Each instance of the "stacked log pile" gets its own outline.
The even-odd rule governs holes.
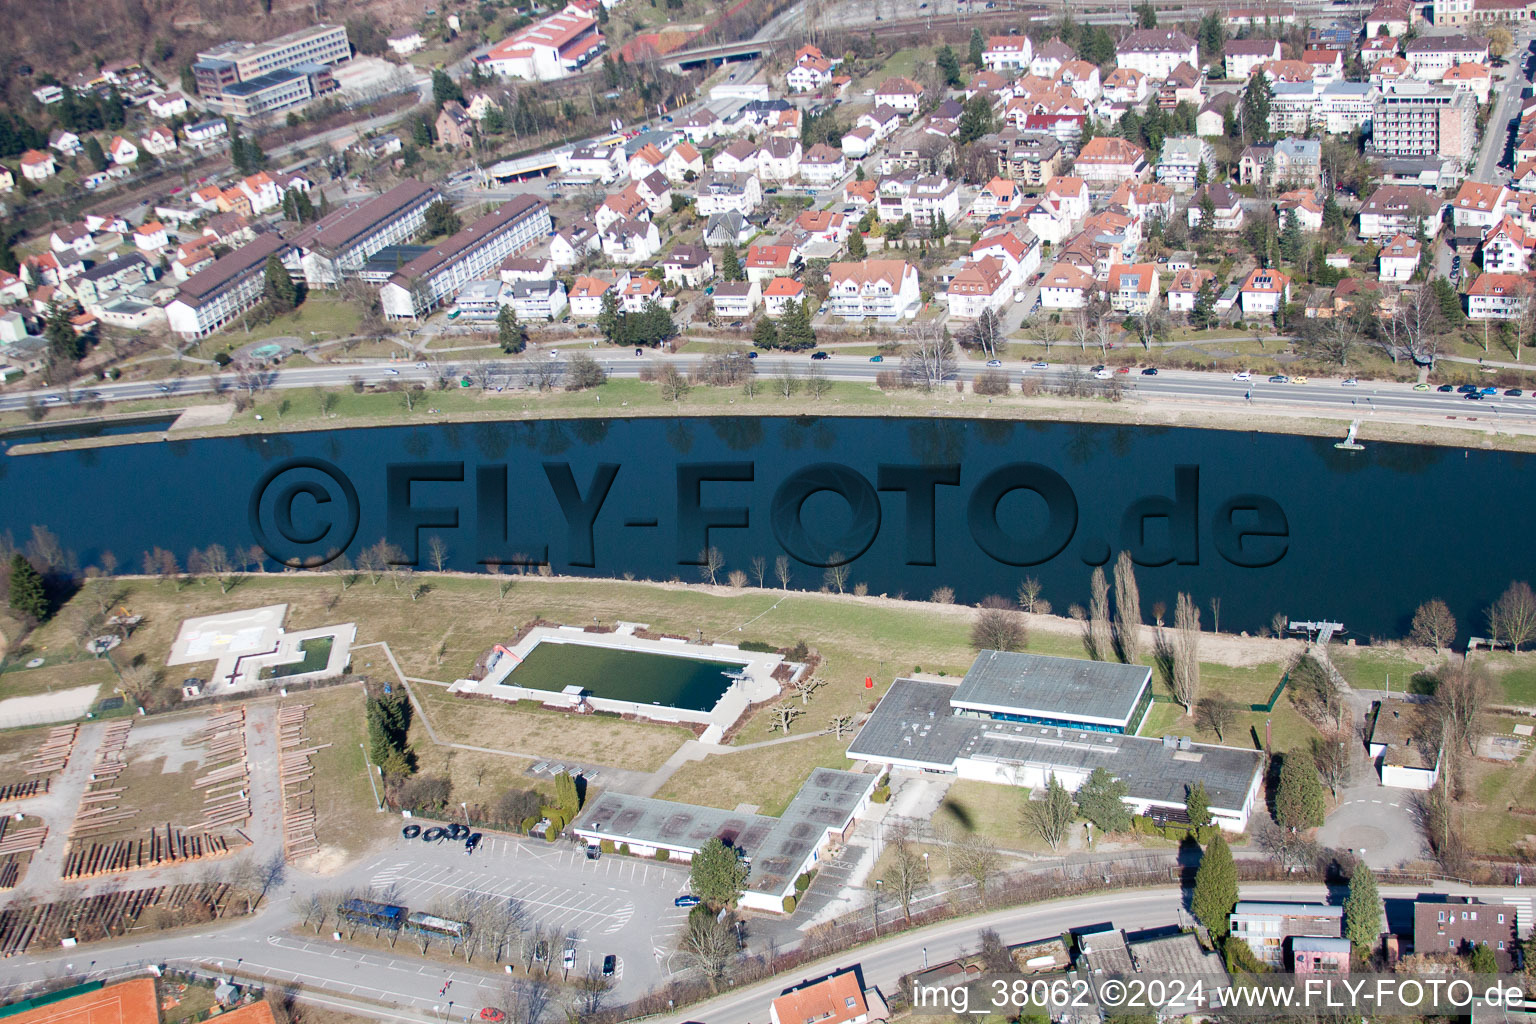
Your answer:
[[[331,744],[313,744],[305,734],[306,716],[312,704],[289,704],[280,708],[278,715],[279,743],[279,775],[283,798],[283,834],[285,857],[291,861],[317,852],[320,847],[315,832],[315,809],[312,755]]]
[[[246,716],[244,705],[236,709],[220,711],[210,715],[204,733],[208,757],[205,763],[217,766],[194,780],[193,786],[204,791],[204,816],[199,828],[209,830],[243,827],[251,817],[250,770],[246,744]]]

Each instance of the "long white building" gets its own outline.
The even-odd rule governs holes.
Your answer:
[[[598,57],[605,50],[605,42],[595,19],[571,6],[521,30],[495,46],[478,60],[484,69],[497,76],[543,81],[561,78],[573,73]]]
[[[404,266],[380,288],[382,314],[391,319],[413,319],[431,312],[453,297],[470,281],[495,276],[502,260],[527,248],[550,233],[552,225],[547,204],[530,196],[520,196],[471,224],[455,235]]]
[[[265,263],[270,255],[283,253],[289,244],[277,233],[260,234],[251,242],[219,259],[181,284],[176,297],[165,309],[170,329],[184,338],[200,338],[214,333],[260,301],[263,293]]]
[[[294,249],[286,262],[301,274],[310,287],[335,287],[345,278],[358,274],[369,258],[388,246],[410,242],[424,226],[426,208],[443,197],[436,189],[417,181],[405,181],[379,196],[335,210],[293,238]]]

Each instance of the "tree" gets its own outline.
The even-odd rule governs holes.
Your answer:
[[[969,42],[968,57],[969,62],[975,70],[980,70],[984,64],[985,39],[979,27],[973,29]]]
[[[958,342],[962,348],[973,351],[979,351],[989,359],[1000,359],[1005,355],[1007,346],[1005,329],[996,311],[986,308],[972,323],[961,332]]]
[[[1443,665],[1436,674],[1429,710],[1439,727],[1441,745],[1449,754],[1464,748],[1469,753],[1473,752],[1478,733],[1477,724],[1492,688],[1485,666],[1481,663],[1463,662]]]
[[[607,371],[591,356],[583,352],[575,352],[567,360],[564,378],[565,386],[568,391],[583,390],[601,386],[606,383],[608,378]]]
[[[680,950],[689,965],[697,968],[713,986],[723,977],[731,962],[738,954],[738,941],[731,924],[709,913],[689,913],[687,927],[680,943]]]
[[[1095,768],[1079,789],[1076,795],[1078,814],[1092,823],[1105,833],[1124,832],[1130,827],[1130,812],[1123,799],[1128,793],[1127,783],[1111,774],[1108,770],[1101,766]]]
[[[723,249],[720,266],[720,272],[723,279],[730,282],[738,282],[746,279],[735,244],[728,243]]]
[[[1339,788],[1348,782],[1350,774],[1350,732],[1345,729],[1333,729],[1311,739],[1311,747],[1313,758],[1319,777],[1329,788],[1332,795],[1337,798]]]
[[[1237,707],[1235,703],[1223,696],[1211,696],[1200,698],[1196,704],[1195,711],[1197,723],[1201,728],[1208,729],[1217,735],[1218,741],[1224,742],[1224,730],[1236,719]]]
[[[1437,598],[1422,603],[1413,616],[1409,638],[1416,644],[1433,647],[1437,654],[1454,641],[1456,632],[1456,621],[1445,602]]]
[[[816,336],[812,323],[808,301],[789,299],[784,303],[783,312],[777,323],[779,347],[791,351],[800,351],[812,348],[816,345]]]
[[[108,159],[100,143],[94,135],[86,138],[83,148],[85,155],[94,170],[99,172],[105,170],[108,165]]]
[[[43,334],[48,343],[48,355],[60,367],[70,367],[84,355],[83,340],[70,321],[70,307],[54,300],[49,305],[45,321]]]
[[[855,228],[848,238],[848,253],[851,260],[856,261],[861,261],[867,258],[867,247],[862,232]]]
[[[1135,10],[1135,14],[1137,27],[1141,29],[1151,29],[1157,27],[1157,17],[1156,10],[1150,0],[1144,0]]]
[[[1197,870],[1190,908],[1198,919],[1217,940],[1227,937],[1230,925],[1230,915],[1238,902],[1238,882],[1236,868],[1230,849],[1219,831],[1205,849]]]
[[[753,335],[753,347],[763,350],[772,350],[779,347],[779,334],[777,326],[772,318],[765,315],[760,317],[754,326]]]
[[[1324,823],[1326,804],[1319,776],[1310,751],[1297,748],[1284,753],[1278,788],[1275,799],[1276,819],[1282,827],[1295,833],[1319,827]]]
[[[993,131],[995,122],[992,104],[986,94],[979,93],[965,102],[957,130],[956,141],[960,146],[971,143]]]
[[[1135,577],[1134,564],[1128,551],[1121,551],[1114,568],[1115,632],[1122,660],[1129,665],[1137,662],[1141,651],[1139,590]]]
[[[457,234],[462,228],[462,220],[449,201],[444,198],[430,204],[424,211],[424,225],[423,234],[429,238]]]
[[[1245,140],[1252,142],[1263,142],[1269,139],[1269,116],[1272,97],[1272,92],[1267,75],[1253,75],[1244,91],[1240,107],[1240,117],[1242,124],[1242,133]]]
[[[498,342],[503,352],[510,354],[520,353],[525,349],[527,342],[527,330],[520,322],[515,309],[512,305],[500,306],[497,317]]]
[[[947,330],[934,322],[928,321],[911,328],[913,340],[903,350],[901,372],[904,383],[924,391],[933,391],[956,372],[955,345]]]
[[[882,877],[886,885],[901,904],[907,920],[911,921],[911,906],[921,886],[928,881],[929,875],[926,859],[913,845],[908,828],[903,824],[898,824],[888,831],[888,845],[891,852],[891,860]]]
[[[1208,61],[1213,61],[1221,55],[1226,39],[1225,27],[1220,11],[1211,11],[1201,19],[1196,33],[1201,54]]]
[[[1510,52],[1513,42],[1513,36],[1507,28],[1497,25],[1488,30],[1488,49],[1491,57],[1503,57]]]
[[[439,109],[447,102],[452,101],[463,103],[464,95],[460,86],[443,69],[435,69],[432,73],[431,77],[434,106]]]
[[[1072,796],[1052,772],[1048,778],[1044,797],[1038,800],[1026,798],[1021,811],[1021,822],[1025,829],[1047,843],[1054,852],[1065,838],[1076,816],[1076,808]]]
[[[1200,683],[1200,666],[1198,652],[1200,629],[1200,611],[1189,594],[1180,592],[1175,605],[1174,632],[1172,652],[1172,688],[1176,699],[1184,706],[1186,715],[1192,711],[1199,697]]]
[[[1486,942],[1479,942],[1471,951],[1469,955],[1469,968],[1474,974],[1483,975],[1490,975],[1499,973],[1498,961],[1495,953]]]
[[[1110,619],[1108,585],[1102,566],[1096,566],[1091,574],[1089,615],[1087,642],[1089,656],[1095,660],[1106,660],[1111,656],[1112,640],[1112,630]]]
[[[1284,215],[1278,242],[1282,257],[1287,263],[1296,264],[1301,260],[1305,243],[1299,219],[1293,210],[1287,210]]]
[[[1528,583],[1521,581],[1511,583],[1504,593],[1489,608],[1486,613],[1493,640],[1497,643],[1510,643],[1517,654],[1522,643],[1529,643],[1536,638],[1536,594]]]
[[[1360,957],[1369,957],[1376,947],[1382,931],[1383,906],[1375,876],[1369,866],[1362,861],[1356,867],[1350,879],[1347,895],[1343,905],[1344,919],[1344,934],[1350,941],[1356,955]]]
[[[1189,316],[1190,325],[1198,330],[1204,330],[1215,326],[1219,319],[1216,309],[1217,295],[1213,278],[1208,278],[1201,285],[1196,294]],[[1204,194],[1202,203],[1210,202],[1209,194]],[[1209,215],[1214,217],[1214,204]]]
[[[964,82],[958,58],[947,43],[936,53],[935,62],[944,82],[947,87],[954,88],[960,87]]]
[[[274,253],[267,257],[264,270],[263,287],[263,295],[274,311],[280,313],[291,311],[298,303],[297,288],[289,272],[278,255]]]
[[[9,605],[12,610],[38,621],[43,621],[48,617],[49,605],[43,578],[24,555],[18,552],[11,557],[9,580]]]
[[[951,864],[955,871],[970,878],[976,885],[979,893],[985,895],[987,881],[999,870],[1001,858],[994,844],[983,836],[969,833],[957,840],[951,848],[950,855]]]
[[[1027,645],[1027,633],[1022,619],[1016,611],[1000,607],[985,607],[980,609],[973,623],[970,636],[971,646],[977,650],[990,650],[1010,652],[1022,650]]]
[[[737,850],[716,837],[709,840],[691,862],[689,880],[690,891],[716,909],[733,906],[742,894],[750,870]]]
[[[601,298],[601,307],[596,320],[597,327],[607,341],[612,344],[621,344],[625,342],[624,323],[620,314],[614,290],[610,288],[604,291]]]
[[[1186,788],[1185,803],[1186,814],[1191,824],[1197,828],[1203,828],[1211,823],[1211,815],[1209,809],[1209,797],[1203,781],[1199,781]]]

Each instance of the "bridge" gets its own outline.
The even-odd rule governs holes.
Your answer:
[[[708,64],[720,64],[730,61],[741,61],[761,56],[775,47],[776,40],[752,40],[681,50],[665,55],[663,68],[679,73],[686,68]]]

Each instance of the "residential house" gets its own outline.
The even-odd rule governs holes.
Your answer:
[[[1073,97],[1085,103],[1094,103],[1103,96],[1103,86],[1098,67],[1086,61],[1078,60],[1069,60],[1058,69],[1053,78],[1053,86],[1067,88]]]
[[[1127,180],[1143,181],[1148,169],[1145,151],[1140,147],[1126,140],[1110,136],[1098,136],[1089,141],[1078,154],[1074,167],[1076,175],[1091,186],[1108,188]]]
[[[1272,87],[1283,84],[1291,84],[1312,83],[1315,73],[1313,67],[1302,61],[1291,59],[1283,59],[1266,62],[1258,67],[1257,72],[1266,76]]]
[[[624,150],[622,146],[591,143],[575,148],[569,156],[565,172],[572,179],[610,183],[619,177],[624,164]]]
[[[711,167],[716,173],[739,174],[752,174],[758,171],[758,148],[745,139],[735,141],[715,155]]]
[[[1169,111],[1176,109],[1180,103],[1187,103],[1196,108],[1203,102],[1205,91],[1205,77],[1203,72],[1186,63],[1178,65],[1164,82],[1157,94],[1157,102],[1160,108]]]
[[[502,284],[500,298],[503,304],[512,306],[521,321],[530,322],[542,320],[552,322],[569,303],[569,298],[563,282],[555,278],[522,279]]]
[[[894,135],[902,126],[902,114],[897,108],[882,104],[860,115],[855,122],[855,128],[863,127],[872,130],[874,141],[879,141]]]
[[[1117,67],[1134,69],[1156,81],[1163,81],[1181,62],[1194,66],[1200,64],[1197,44],[1193,39],[1178,29],[1154,28],[1131,31],[1117,46],[1116,59]]]
[[[1291,281],[1289,276],[1277,270],[1268,268],[1255,268],[1248,276],[1241,288],[1240,298],[1243,316],[1272,315],[1283,305],[1289,303]]]
[[[168,120],[174,117],[186,114],[188,110],[188,103],[186,97],[178,91],[169,91],[162,93],[158,93],[149,97],[146,106],[151,115],[164,120]]]
[[[802,148],[798,139],[770,138],[757,154],[757,175],[762,181],[775,182],[790,181],[799,175],[802,155]]]
[[[627,163],[627,176],[634,182],[662,169],[666,159],[659,148],[653,143],[647,142],[636,151],[629,159]]]
[[[915,113],[923,97],[924,89],[921,84],[903,77],[893,77],[884,81],[875,90],[875,107],[886,106],[906,114]]]
[[[877,216],[882,223],[898,222],[909,217],[913,226],[924,227],[932,225],[941,217],[952,225],[959,217],[958,185],[939,175],[923,175],[910,171],[882,180],[879,184]]]
[[[1040,301],[1043,309],[1058,311],[1084,308],[1097,290],[1098,282],[1093,274],[1071,263],[1063,261],[1055,264],[1046,271],[1040,283]]]
[[[840,246],[846,241],[853,226],[852,222],[847,215],[829,210],[806,210],[797,215],[794,222],[796,230],[804,233],[808,241],[829,243]]]
[[[1076,51],[1060,39],[1052,38],[1042,43],[1040,47],[1034,51],[1029,67],[1030,74],[1046,78],[1053,78],[1065,63],[1078,59]]]
[[[1289,218],[1294,218],[1304,232],[1316,232],[1321,230],[1323,225],[1323,207],[1316,194],[1310,190],[1303,189],[1285,192],[1278,197],[1276,203],[1277,224],[1283,226]]]
[[[1239,185],[1261,184],[1271,187],[1280,187],[1284,185],[1318,187],[1321,180],[1321,146],[1316,140],[1284,138],[1272,144],[1247,146],[1239,158]]]
[[[1064,146],[1054,137],[1032,132],[1021,132],[1013,128],[1005,128],[978,139],[979,145],[994,154],[997,174],[1016,183],[1023,188],[1040,188],[1048,184],[1059,173],[1064,157]]]
[[[762,292],[762,296],[766,315],[777,317],[784,314],[786,304],[791,301],[804,302],[805,290],[802,283],[790,277],[774,277],[768,281]]]
[[[889,175],[904,171],[914,171],[926,175],[938,173],[953,163],[955,148],[949,137],[929,131],[912,128],[892,139],[880,161],[879,169],[882,175]]]
[[[744,217],[756,210],[762,200],[762,188],[756,175],[749,173],[730,174],[726,173],[712,173],[704,176],[695,184],[695,209],[700,216],[708,217],[727,212],[737,212]]]
[[[786,276],[793,273],[799,261],[792,246],[781,244],[758,244],[750,246],[742,263],[749,281],[761,283],[778,276]]]
[[[1353,946],[1349,939],[1340,937],[1312,936],[1296,936],[1291,939],[1292,957],[1292,972],[1297,975],[1345,975],[1350,973]]]
[[[146,221],[133,231],[133,240],[136,247],[144,252],[157,252],[169,245],[169,237],[165,225],[157,221]]]
[[[636,193],[645,201],[647,209],[653,218],[671,209],[672,187],[665,175],[658,170],[633,183]]]
[[[1527,273],[1531,267],[1531,249],[1536,246],[1536,239],[1517,223],[1513,217],[1506,215],[1500,223],[1488,229],[1484,235],[1481,244],[1483,270],[1497,273],[1516,274]]]
[[[1146,100],[1152,89],[1146,75],[1135,69],[1122,67],[1114,70],[1104,79],[1102,93],[1103,101],[1110,104],[1138,105]]]
[[[1171,313],[1188,313],[1193,310],[1198,293],[1206,284],[1214,282],[1215,275],[1210,271],[1189,267],[1175,272],[1166,291],[1168,307]]]
[[[1478,104],[1482,105],[1488,102],[1492,84],[1491,70],[1487,65],[1469,62],[1456,65],[1446,71],[1441,80],[1443,84],[1450,86],[1456,89],[1469,92],[1476,97]]]
[[[1245,83],[1257,67],[1268,61],[1279,61],[1283,55],[1279,39],[1249,38],[1228,40],[1223,47],[1223,56],[1225,75],[1229,79]]]
[[[1212,222],[1208,227],[1212,230],[1227,232],[1239,231],[1246,220],[1240,197],[1224,183],[1216,182],[1208,185],[1194,194],[1187,212],[1188,227],[1194,229],[1202,224],[1204,199],[1208,195],[1214,208]]]
[[[705,167],[701,154],[691,142],[683,139],[668,154],[661,169],[667,178],[675,184],[681,182],[695,180],[705,174]]]
[[[605,232],[612,223],[625,219],[650,219],[649,207],[634,182],[618,192],[606,196],[594,213],[593,218],[600,233]]]
[[[175,134],[169,129],[163,126],[155,126],[143,135],[140,140],[143,150],[155,156],[162,156],[168,153],[176,151],[177,145]]]
[[[74,132],[64,129],[57,129],[50,133],[48,148],[53,150],[65,157],[73,157],[79,155],[83,150],[83,144],[81,138]]]
[[[1289,962],[1285,945],[1298,936],[1342,938],[1343,910],[1341,906],[1303,903],[1239,901],[1229,917],[1229,940],[1244,942],[1259,962],[1273,968],[1281,968]]]
[[[833,76],[834,62],[826,57],[816,46],[805,45],[797,52],[794,65],[786,75],[786,84],[790,92],[815,92],[830,83]]]
[[[714,275],[714,266],[711,252],[703,246],[680,244],[663,261],[664,280],[668,283],[695,289],[699,288]]]
[[[1030,38],[1023,34],[1011,35],[993,36],[987,40],[982,54],[983,66],[988,70],[996,72],[1010,71],[1016,72],[1030,65],[1033,57],[1033,48]]]
[[[1500,973],[1508,973],[1518,968],[1517,914],[1514,906],[1469,896],[1447,896],[1438,899],[1415,901],[1413,947],[1415,954],[1444,953],[1467,954],[1479,946],[1486,946],[1493,952]]]
[[[572,317],[594,319],[602,312],[602,297],[612,286],[609,282],[590,276],[580,276],[575,279],[569,292],[569,303]]]
[[[858,126],[845,133],[840,142],[842,152],[845,156],[856,160],[864,158],[872,151],[876,143],[876,130],[867,126]]]
[[[1504,217],[1506,208],[1513,198],[1511,190],[1501,184],[1488,184],[1470,180],[1463,183],[1451,203],[1452,222],[1458,233],[1464,228],[1479,232],[1498,223]]]
[[[461,103],[452,99],[443,104],[434,124],[437,143],[441,148],[467,150],[472,147],[476,124]]]
[[[96,306],[123,292],[155,280],[156,274],[142,252],[134,252],[96,264],[86,270],[73,281],[71,286],[79,302],[86,307]],[[23,288],[22,297],[26,294]]]
[[[751,238],[755,230],[742,213],[734,211],[718,213],[709,216],[704,233],[705,243],[710,246],[739,245],[743,244]]]
[[[201,152],[215,147],[228,133],[228,124],[221,118],[212,118],[184,126],[183,134],[187,141]]]
[[[1313,69],[1313,81],[1325,84],[1338,79],[1343,75],[1343,51],[1334,49],[1305,49],[1300,60]]]
[[[1465,294],[1468,319],[1474,320],[1510,320],[1519,316],[1530,296],[1532,289],[1531,283],[1524,275],[1486,272],[1477,276]]]
[[[618,290],[618,302],[620,310],[625,313],[637,314],[643,312],[649,304],[654,303],[668,309],[675,307],[675,298],[664,296],[661,283],[643,275],[632,275]]]
[[[1011,230],[997,230],[983,237],[972,244],[967,257],[971,262],[989,257],[999,260],[1007,273],[1007,287],[1013,291],[1023,287],[1040,266],[1042,245],[1040,239],[1023,227]]]
[[[1447,71],[1458,64],[1469,63],[1487,64],[1489,58],[1488,39],[1456,34],[1442,35],[1424,35],[1410,41],[1404,46],[1404,54],[1409,63],[1412,76],[1427,82],[1441,80]]]
[[[1366,16],[1365,35],[1369,38],[1375,38],[1381,35],[1384,28],[1387,38],[1395,39],[1406,34],[1417,19],[1417,5],[1411,0],[1379,0]],[[1461,0],[1470,9],[1471,0]]]
[[[596,225],[590,220],[583,218],[559,229],[551,240],[550,247],[550,257],[556,266],[562,268],[573,266],[590,253],[598,251],[601,245]]]
[[[1157,303],[1159,288],[1159,276],[1156,263],[1117,264],[1110,267],[1105,289],[1111,308],[1120,313],[1135,314],[1149,312]]]
[[[1362,204],[1359,216],[1359,233],[1362,238],[1371,239],[1390,237],[1399,233],[1414,235],[1422,228],[1432,239],[1439,231],[1441,204],[1428,190],[1411,186],[1384,185],[1377,188]]]
[[[723,319],[735,319],[739,320],[749,318],[761,300],[761,286],[757,281],[735,282],[728,281],[716,285],[712,298],[715,315]]]
[[[534,257],[510,256],[502,262],[498,270],[498,276],[501,281],[508,284],[520,281],[543,281],[553,277],[556,267],[554,260],[548,257]]]
[[[1419,242],[1405,234],[1398,234],[1382,246],[1378,255],[1379,263],[1378,279],[1383,282],[1404,283],[1411,278],[1418,267],[1422,254],[1422,248]]]
[[[1196,187],[1202,166],[1208,174],[1215,162],[1214,151],[1210,144],[1196,136],[1165,137],[1156,170],[1157,181],[1177,191],[1191,191]]]
[[[49,235],[49,248],[56,253],[69,252],[82,256],[94,252],[97,246],[94,235],[85,224],[77,222],[56,228]]]
[[[487,93],[477,93],[471,97],[466,109],[468,114],[477,124],[485,119],[492,110],[498,109],[498,103]]]
[[[848,969],[813,982],[806,982],[773,1000],[770,1006],[770,1024],[863,1024],[888,1014],[881,999],[879,1012],[872,1015],[856,969]]]
[[[1238,94],[1234,92],[1213,93],[1200,107],[1196,117],[1196,134],[1203,138],[1220,137],[1226,134],[1225,127],[1226,111],[1235,108],[1238,102]]]
[[[843,190],[843,202],[857,210],[865,210],[877,203],[878,193],[878,182],[871,180],[862,181],[854,180],[845,184]]]
[[[831,288],[828,301],[830,314],[850,321],[871,317],[885,321],[915,318],[921,301],[917,268],[904,261],[891,259],[871,259],[858,262],[833,263],[827,268]]]
[[[686,119],[675,124],[675,128],[684,133],[688,140],[696,146],[706,142],[720,133],[721,127],[719,117],[706,108]]]
[[[639,220],[626,218],[615,221],[601,231],[601,245],[604,255],[615,263],[634,264],[650,261],[659,251],[661,243],[658,230],[654,222],[647,219]]]
[[[950,280],[946,294],[950,317],[957,320],[976,319],[988,310],[995,312],[1002,308],[1012,294],[1009,275],[1002,261],[991,255],[967,261],[958,274]]]
[[[1019,207],[1022,201],[1022,192],[1013,181],[994,176],[986,185],[980,188],[967,216],[976,220],[1000,219],[1002,215]]]
[[[816,143],[802,158],[800,164],[800,177],[807,185],[828,186],[843,178],[847,172],[847,164],[843,153],[824,143]]]
[[[56,164],[52,155],[48,153],[36,150],[27,150],[21,154],[19,165],[23,178],[35,182],[39,182],[53,176],[56,172]]]
[[[15,186],[15,181],[14,174],[8,166],[0,164],[0,192],[10,192],[14,190]]]

